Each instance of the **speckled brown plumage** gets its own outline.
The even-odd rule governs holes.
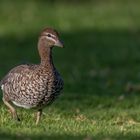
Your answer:
[[[0,83],[2,91],[3,91],[3,100],[5,104],[10,110],[11,111],[14,118],[18,119],[18,117],[14,108],[10,103],[11,102],[20,107],[27,108],[27,109],[32,108],[38,109],[36,124],[38,123],[41,115],[42,109],[47,105],[53,102],[54,100],[59,94],[63,87],[63,81],[60,75],[54,66],[52,58],[52,50],[53,46],[56,46],[63,47],[62,43],[59,41],[59,37],[58,33],[54,30],[50,28],[45,28],[41,33],[38,43],[38,49],[41,60],[40,64],[36,65],[21,65],[14,68],[6,75]]]

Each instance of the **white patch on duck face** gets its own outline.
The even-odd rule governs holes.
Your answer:
[[[56,42],[56,39],[55,41],[56,36],[50,33],[43,33],[46,35],[45,38],[54,42]],[[51,36],[48,36],[49,35]]]
[[[1,89],[4,90],[4,85],[1,85]]]
[[[56,36],[50,33],[43,33],[47,36],[50,34],[52,38],[53,36],[55,39]]]
[[[24,107],[22,108],[28,109],[33,108],[29,105],[23,105],[14,101],[12,101],[13,103],[14,104],[19,107]]]
[[[50,37],[46,36],[46,39],[50,40],[54,42],[56,42],[56,40]]]
[[[43,38],[47,38],[45,39],[53,41],[55,44],[56,42],[56,40],[52,38],[47,36],[43,36]]]

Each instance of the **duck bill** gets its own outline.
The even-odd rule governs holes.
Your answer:
[[[63,48],[64,48],[64,46],[62,42],[58,40],[57,40],[55,44],[55,46],[57,46]]]

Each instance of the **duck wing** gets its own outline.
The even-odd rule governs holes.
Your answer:
[[[20,65],[16,67],[15,67],[9,71],[9,72],[0,82],[0,86],[4,85],[5,83],[9,83],[13,81],[12,79],[13,79],[20,75],[23,76],[25,75],[23,74],[28,74],[33,72],[34,70],[34,68],[35,70],[38,65],[28,64],[24,65]]]

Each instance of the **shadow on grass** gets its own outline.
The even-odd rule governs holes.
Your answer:
[[[65,92],[85,94],[89,93],[100,94],[110,94],[114,90],[116,94],[121,92],[125,89],[125,85],[129,82],[139,82],[140,74],[139,72],[140,68],[139,64],[140,62],[140,49],[139,32],[131,30],[108,30],[104,31],[100,30],[86,30],[68,33],[61,33],[61,37],[65,45],[65,49],[54,48],[54,60],[57,67],[64,78],[65,84]],[[23,62],[39,63],[39,58],[37,50],[37,45],[38,35],[33,33],[29,33],[25,36],[6,36],[0,38],[0,77],[2,77],[13,67]]]
[[[121,139],[126,140],[139,139],[140,137],[140,136],[136,136],[132,134],[125,135],[125,136],[120,134],[118,135],[114,135],[113,137],[113,135],[109,137],[110,136],[93,136],[95,137],[87,136],[82,136],[84,135],[80,136],[64,135],[55,135],[57,136],[53,135],[55,136],[41,135],[25,136],[20,134],[14,135],[9,135],[5,133],[1,133],[0,135],[1,139],[8,140],[19,140],[17,139],[24,140],[48,140],[46,139],[51,140],[57,140],[55,139],[60,140],[94,140],[92,139],[97,140],[102,140],[106,139],[115,140]]]
[[[85,97],[87,98],[86,102],[88,102],[88,98],[95,100],[95,96],[101,100],[105,98],[105,95],[107,99],[111,95],[119,96],[125,94],[128,83],[140,83],[140,73],[140,49],[139,32],[131,30],[91,30],[83,30],[75,32],[60,33],[62,40],[64,41],[65,49],[55,48],[53,53],[55,64],[58,69],[61,73],[65,83],[64,89],[63,93],[64,93],[63,100],[69,103],[69,100],[74,100],[76,103],[78,99],[85,102]],[[39,58],[37,48],[38,35],[33,33],[29,33],[25,36],[10,36],[0,37],[0,77],[2,77],[13,67],[23,62],[39,63]],[[130,98],[134,97],[130,93]],[[139,97],[139,94],[135,95]]]
[[[140,74],[139,72],[140,68],[139,64],[140,60],[140,49],[139,32],[130,31],[126,30],[112,30],[108,31],[92,30],[85,30],[69,33],[62,33],[62,38],[65,44],[65,49],[62,50],[58,49],[54,49],[54,58],[56,66],[61,72],[65,82],[64,97],[62,103],[68,102],[69,108],[64,111],[68,111],[70,107],[79,107],[83,108],[84,104],[88,108],[95,106],[90,104],[95,100],[94,96],[101,96],[93,103],[97,106],[102,103],[103,104],[108,104],[109,100],[111,101],[110,105],[106,107],[111,107],[114,103],[111,98],[105,101],[107,102],[103,102],[106,96],[110,97],[111,94],[115,95],[119,95],[124,94],[126,84],[130,82],[134,83],[139,82]],[[35,34],[30,33],[26,36],[6,36],[0,39],[0,77],[7,73],[7,71],[17,64],[24,62],[28,62],[39,63],[39,59],[36,45],[38,36]],[[7,133],[1,133],[0,136],[3,139],[40,139],[72,139],[78,140],[85,139],[90,140],[90,137],[82,136],[61,135],[55,136],[42,135],[32,136],[23,136],[19,134],[15,135],[10,135]],[[111,139],[137,139],[140,137],[130,134],[127,136],[122,135],[116,136],[116,135],[109,137]],[[95,136],[94,139],[103,139],[99,136]],[[59,105],[58,107],[63,107],[64,109],[64,105]],[[71,106],[73,100],[75,104]],[[131,102],[132,98],[128,100]],[[106,136],[102,138],[109,138]],[[139,102],[139,99],[136,101]],[[137,103],[134,104],[137,105]]]

